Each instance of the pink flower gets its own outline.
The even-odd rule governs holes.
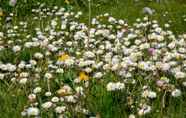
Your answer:
[[[150,54],[150,55],[154,55],[155,53],[155,49],[153,48],[149,48],[148,51]]]
[[[9,3],[10,6],[15,6],[17,2],[17,0],[10,0]]]
[[[161,80],[157,80],[159,81],[156,81],[157,86],[162,87],[165,83],[165,82]]]

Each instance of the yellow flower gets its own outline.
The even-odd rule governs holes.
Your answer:
[[[70,58],[70,56],[69,55],[64,53],[65,54],[63,54],[57,59],[60,61],[64,61]]]
[[[4,15],[2,10],[0,10],[0,17]]]
[[[66,5],[67,4],[70,4],[69,0],[65,0]]]
[[[66,86],[64,86],[58,90],[57,89],[57,94],[62,97],[63,96],[67,96],[72,94],[72,90],[70,86],[64,85]]]
[[[86,74],[86,73],[82,71],[82,72],[79,73],[79,78],[81,81],[85,81],[89,80],[89,76],[87,75]]]

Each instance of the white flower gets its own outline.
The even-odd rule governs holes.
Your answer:
[[[66,110],[66,107],[64,106],[59,106],[55,108],[55,112],[60,114]]]
[[[58,68],[56,71],[56,73],[64,73],[64,70],[62,68]]]
[[[9,3],[9,5],[13,7],[14,6],[16,5],[17,1],[18,0],[10,0]]]
[[[98,73],[95,73],[93,77],[95,78],[99,78],[97,79],[102,78],[103,74],[100,72],[96,72]]]
[[[34,94],[29,94],[28,98],[30,102],[32,102],[36,100],[36,95]]]
[[[83,95],[83,87],[76,87],[76,89],[75,89],[77,93]]]
[[[4,74],[0,73],[0,80],[3,80],[5,76]]]
[[[15,46],[13,46],[12,50],[15,52],[19,52],[21,49],[21,47],[17,45]]]
[[[150,48],[150,44],[148,43],[142,43],[140,46],[141,51],[142,49],[146,49]]]
[[[155,98],[156,98],[157,94],[155,92],[151,91],[149,91],[148,96],[148,97],[152,99]]]
[[[34,54],[34,57],[37,59],[42,59],[43,58],[43,54],[38,52]]]
[[[46,91],[45,96],[49,97],[53,94],[51,92],[47,92]]]
[[[162,63],[162,70],[164,71],[168,71],[170,69],[170,65],[168,63],[164,63],[163,65]]]
[[[171,27],[170,26],[170,25],[166,23],[164,26],[167,28]]]
[[[31,48],[33,44],[32,42],[27,42],[23,45],[27,48]]]
[[[23,69],[25,66],[25,62],[23,61],[21,61],[18,66],[18,68]]]
[[[175,73],[175,77],[178,79],[183,78],[185,77],[185,73],[180,71],[179,71]]]
[[[92,68],[88,67],[87,66],[84,70],[85,72],[90,73],[92,72]]]
[[[16,66],[11,64],[7,64],[7,70],[10,72],[12,72],[16,70]]]
[[[185,88],[186,86],[186,81],[185,81],[182,83]]]
[[[33,91],[35,94],[40,93],[42,89],[40,88],[42,87],[36,87]]]
[[[29,73],[27,72],[21,72],[19,76],[22,78],[27,78],[29,75]]]
[[[94,52],[88,51],[84,53],[84,57],[87,58],[94,58],[95,56],[95,54],[93,53]]]
[[[72,46],[73,42],[69,41],[67,41],[66,44],[68,46]]]
[[[11,82],[16,82],[16,78],[14,76],[12,79],[11,77]]]
[[[74,59],[70,58],[66,60],[65,60],[64,64],[67,66],[72,66],[74,63]]]
[[[150,112],[151,111],[151,107],[147,105],[143,105],[142,107],[138,112],[139,115],[141,116],[146,114]]]
[[[50,100],[55,103],[59,102],[59,98],[58,97],[54,97]]]
[[[76,103],[77,101],[74,96],[70,95],[71,96],[65,96],[66,101],[72,103]]]
[[[144,7],[143,9],[143,13],[150,15],[153,15],[154,11],[154,10],[148,7]]]
[[[120,90],[124,89],[125,87],[124,83],[116,82],[118,83],[109,82],[107,85],[107,91],[111,91]]]
[[[109,17],[108,21],[111,23],[116,23],[117,22],[115,18],[111,17]]]
[[[181,95],[181,91],[178,89],[176,89],[172,91],[171,95],[174,97],[179,97]]]
[[[172,42],[168,44],[168,47],[171,49],[175,48],[176,44],[175,42]]]
[[[131,114],[130,114],[128,118],[135,118],[135,115]]]
[[[43,107],[41,108],[47,109],[51,108],[53,104],[52,102],[46,102],[41,105]]]
[[[30,116],[38,116],[40,112],[38,108],[34,107],[31,107],[27,109],[27,115]]]
[[[37,65],[37,61],[33,60],[30,60],[29,63],[33,66]]]
[[[27,115],[27,111],[22,111],[21,113],[21,117],[22,115],[23,117]]]
[[[124,89],[125,86],[124,83],[117,82],[116,84],[116,88],[119,90]]]
[[[19,83],[24,85],[25,84],[26,84],[28,79],[27,78],[24,78],[20,79]]]
[[[52,20],[51,22],[51,26],[54,28],[57,24],[56,20]]]
[[[52,78],[52,74],[50,73],[45,73],[44,77],[47,79],[51,79]]]

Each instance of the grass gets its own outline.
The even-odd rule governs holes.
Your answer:
[[[156,19],[162,25],[168,22],[171,18],[171,28],[175,34],[181,34],[186,32],[186,27],[185,29],[186,22],[184,22],[182,16],[186,14],[186,2],[183,0],[182,1],[172,0],[166,3],[164,2],[160,4],[153,2],[148,2],[145,0],[140,1],[136,3],[132,0],[92,0],[92,18],[100,14],[108,13],[117,18],[124,19],[131,25],[137,18],[143,18],[144,14],[142,12],[143,7],[149,6],[157,11],[152,17],[152,19]],[[91,81],[92,86],[90,90],[89,89],[90,94],[85,101],[89,103],[84,105],[89,108],[92,114],[100,114],[104,118],[127,118],[129,114],[126,112],[133,109],[129,109],[127,104],[120,104],[123,102],[127,103],[129,99],[126,99],[126,94],[130,95],[131,91],[122,92],[114,93],[108,93],[105,88],[105,86],[99,84],[99,80]],[[24,94],[31,90],[29,87],[19,86],[0,80],[0,118],[21,118],[21,114],[20,114],[23,109],[25,104],[27,104],[27,99]],[[174,99],[166,97],[168,95],[161,94],[155,101],[153,105],[153,109],[157,109],[143,118],[186,118],[186,103],[184,102],[186,99],[185,93],[182,98]],[[14,17],[13,24],[17,24],[19,20],[20,22],[25,20],[30,23],[29,27],[29,32],[33,33],[34,29],[33,28],[39,24],[41,27],[43,23],[47,23],[47,21],[43,21],[36,23],[32,21],[31,8],[37,7],[37,0],[24,0],[27,2],[23,2],[23,0],[18,0],[18,4],[15,8],[13,7],[9,7],[7,0],[0,0],[0,7],[2,7],[5,13],[15,12],[17,16]],[[66,8],[75,7],[72,9],[81,10],[85,13],[81,21],[87,23],[88,19],[88,9],[86,5],[83,8],[82,5],[78,6],[75,1],[71,6],[67,5],[61,0],[40,0],[41,3],[45,3],[47,6],[51,7],[55,5],[68,7]],[[78,72],[67,71],[64,75],[60,75],[56,79],[53,86],[55,88],[59,88],[59,81],[63,81],[65,83],[71,83],[72,79]],[[134,91],[132,97],[136,99],[140,99],[140,88],[136,87],[140,84],[145,85],[146,81],[142,80],[141,76],[136,76],[137,80],[140,80],[136,84],[133,89]],[[14,54],[4,52],[0,52],[0,58],[3,63],[7,61],[12,62],[17,62]],[[32,51],[25,50],[18,58],[25,60],[29,60],[32,54],[37,51],[32,50]],[[105,77],[108,82],[109,79],[112,80],[119,78],[112,73],[108,73]],[[162,101],[162,97],[167,102],[165,103],[166,107],[162,109]],[[6,23],[4,18],[1,20],[2,26],[0,29],[4,29],[2,24]],[[47,114],[43,113],[42,118],[47,118]],[[51,114],[49,118],[56,117],[55,114]],[[168,11],[167,16],[163,16],[166,11]],[[132,87],[128,85],[126,89]],[[43,86],[47,86],[44,83]],[[120,95],[122,97],[116,97]],[[50,112],[46,113],[50,115]],[[83,116],[80,115],[79,118]]]

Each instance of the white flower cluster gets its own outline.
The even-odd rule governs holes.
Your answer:
[[[117,83],[109,82],[107,85],[107,91],[115,91],[124,89],[125,87],[124,83],[116,82]]]

